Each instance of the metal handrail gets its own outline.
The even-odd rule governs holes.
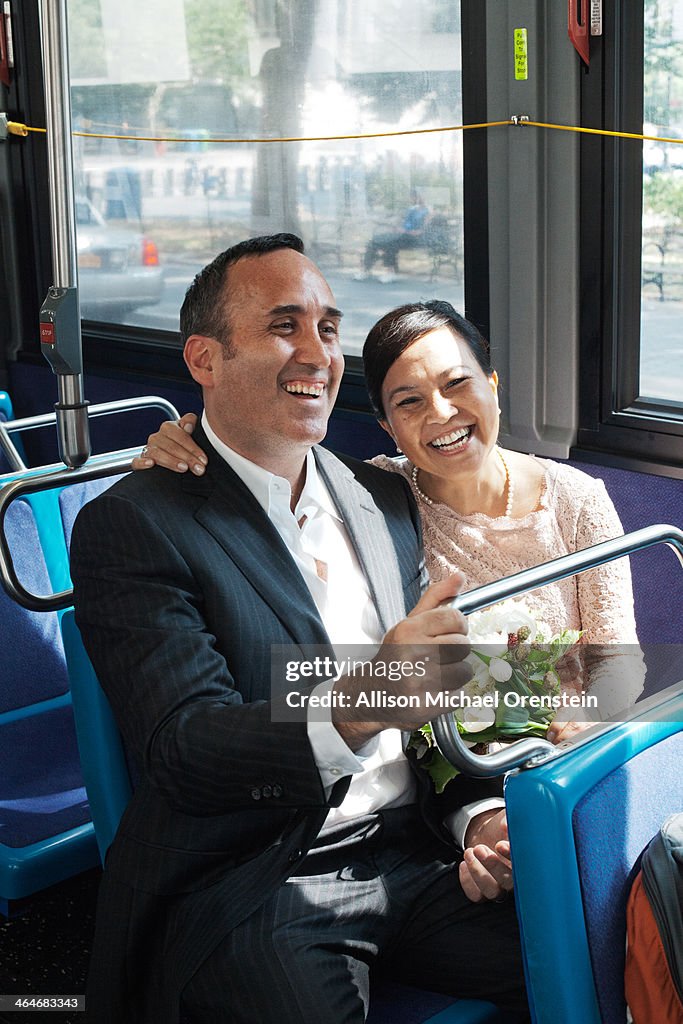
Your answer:
[[[662,524],[651,526],[561,557],[456,596],[450,606],[466,615],[481,610],[507,598],[513,598],[539,587],[591,569],[620,557],[664,542],[675,551],[683,568],[683,531],[673,526]],[[463,773],[480,778],[489,778],[558,754],[558,748],[543,739],[527,738],[511,744],[504,749],[488,755],[473,755],[463,741],[452,713],[447,713],[432,721],[433,736],[443,756]]]
[[[54,611],[67,607],[72,603],[73,593],[71,589],[48,595],[33,594],[24,587],[17,576],[5,531],[5,517],[10,504],[19,497],[75,483],[98,479],[130,471],[132,459],[141,453],[138,447],[92,456],[87,463],[76,468],[66,468],[60,463],[34,468],[22,467],[19,476],[16,471],[0,476],[0,582],[9,595],[19,604],[33,611]],[[147,408],[159,408],[170,421],[180,418],[174,405],[160,396],[142,396],[137,398],[125,399],[95,405],[89,408],[89,415],[94,417]],[[4,422],[2,426],[7,433],[46,426],[55,422],[56,416],[54,412]]]
[[[55,411],[47,414],[38,414],[28,417],[6,421],[0,421],[0,446],[11,468],[12,472],[0,476],[0,484],[7,479],[15,479],[17,473],[28,469],[21,455],[9,435],[21,431],[34,429],[55,424],[57,415]],[[125,399],[88,406],[88,417],[93,418],[122,412],[148,408],[158,408],[167,414],[169,419],[177,419],[179,415],[172,403],[159,396],[144,396],[136,398]],[[55,471],[62,466],[63,461],[53,466]]]
[[[25,470],[27,467],[21,455],[9,436],[5,421],[0,421],[0,446],[7,461],[10,466],[15,472]]]
[[[83,466],[71,469],[62,467],[56,471],[49,467],[39,470],[29,470],[29,475],[14,480],[0,489],[0,581],[7,592],[16,602],[32,611],[44,612],[57,610],[67,607],[72,603],[73,593],[71,589],[48,595],[36,595],[27,590],[17,577],[5,531],[5,517],[10,504],[19,497],[79,482],[90,481],[130,470],[132,458],[139,454],[140,449],[136,448],[93,457]]]
[[[167,419],[179,419],[179,412],[172,403],[163,397],[152,395],[106,402],[88,406],[88,417],[93,418],[117,413],[150,408],[158,408],[167,414]],[[4,421],[1,426],[9,433],[37,428],[54,424],[56,420],[56,411],[12,420]]]

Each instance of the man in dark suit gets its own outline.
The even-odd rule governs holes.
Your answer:
[[[337,309],[328,285],[294,236],[278,235],[239,244],[217,258],[194,280],[180,312],[185,361],[204,394],[205,414],[194,439],[211,455],[204,476],[176,476],[159,469],[129,476],[83,510],[73,531],[72,562],[77,620],[124,737],[136,788],[106,861],[87,997],[89,1019],[98,1024],[254,1023],[359,1024],[366,1018],[370,966],[408,982],[464,996],[488,998],[526,1013],[513,904],[494,902],[512,886],[499,812],[489,807],[471,818],[464,861],[442,821],[449,810],[490,794],[490,784],[456,778],[439,805],[426,774],[409,762],[401,747],[401,733],[425,721],[424,695],[457,688],[467,679],[465,621],[442,603],[460,589],[457,575],[420,593],[423,580],[419,519],[403,478],[314,447],[323,438],[343,370]],[[396,654],[423,658],[424,675],[403,674],[391,684],[392,693],[423,699],[420,707],[357,710],[357,698],[367,681],[353,674],[298,690],[308,697],[335,693],[337,702],[324,717],[288,714],[287,685],[271,675],[271,645],[289,645],[298,656],[330,655],[343,643],[373,643],[377,666]]]

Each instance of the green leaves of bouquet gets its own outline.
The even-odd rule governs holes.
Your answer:
[[[557,712],[552,699],[559,697],[561,689],[557,666],[579,639],[581,631],[568,629],[550,637],[548,626],[537,622],[527,609],[515,602],[502,603],[470,617],[470,639],[473,647],[468,659],[475,673],[463,690],[463,707],[451,712],[464,739],[475,745],[498,741],[507,742],[526,736],[544,737]],[[428,723],[412,734],[408,746],[414,749],[419,763],[431,776],[438,794],[458,772],[441,754],[433,738],[431,727]]]

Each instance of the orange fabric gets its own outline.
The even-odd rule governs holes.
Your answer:
[[[625,986],[626,998],[635,1024],[683,1024],[683,1005],[674,986],[669,970],[659,931],[644,888],[641,871],[634,882],[627,906],[627,950],[625,976]]]

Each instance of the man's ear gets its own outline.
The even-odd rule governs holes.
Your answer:
[[[214,384],[214,375],[213,371],[216,360],[222,357],[221,344],[214,338],[193,333],[187,340],[184,347],[183,356],[190,373],[195,381],[205,388],[211,388]]]

